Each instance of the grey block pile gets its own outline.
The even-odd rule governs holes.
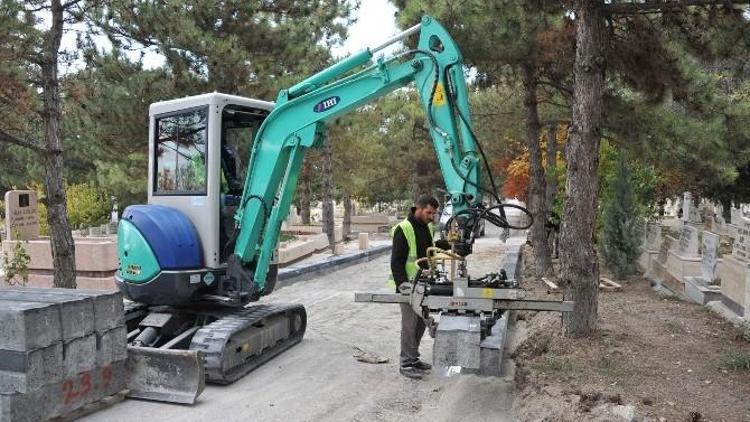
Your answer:
[[[123,390],[126,386],[125,362],[127,358],[126,331],[122,295],[118,292],[82,290],[24,288],[1,288],[0,293],[0,422],[39,421],[64,416],[83,406]]]

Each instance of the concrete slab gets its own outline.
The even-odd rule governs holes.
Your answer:
[[[105,332],[101,334],[96,334],[96,364],[99,366],[104,366],[112,362],[123,360],[127,358],[127,328],[123,326]]]
[[[59,310],[55,304],[39,302],[23,302],[7,300],[0,300],[0,350],[11,350],[24,352],[35,349],[49,346],[62,340],[62,331]]]
[[[721,287],[716,285],[708,285],[702,278],[696,277],[685,277],[685,293],[689,298],[697,303],[704,305],[713,301],[721,300]]]
[[[52,295],[56,295],[63,299],[79,298],[80,299],[90,298],[93,302],[94,310],[94,330],[98,333],[103,333],[107,331],[118,327],[124,325],[124,308],[122,295],[119,291],[113,290],[64,289],[56,288],[32,288],[24,289],[36,294]],[[19,288],[10,288],[7,290],[14,290],[18,291]]]
[[[93,333],[94,329],[94,302],[92,298],[73,295],[67,296],[59,294],[54,294],[37,291],[38,289],[15,287],[17,288],[4,288],[0,289],[0,300],[29,301],[48,303],[55,303],[58,307],[62,329],[62,340],[66,341],[81,337]]]
[[[32,391],[48,383],[61,381],[63,377],[63,344],[59,342],[49,346],[25,352],[6,350],[0,350],[0,394],[25,393]]]
[[[94,369],[96,365],[97,339],[95,334],[91,334],[86,336],[69,341],[64,343],[64,357],[63,361],[64,371],[64,375],[67,377],[75,376],[76,374]]]
[[[4,394],[0,395],[0,421],[7,422],[36,422],[64,416],[85,405],[116,393],[125,389],[127,374],[125,370],[125,361],[120,361],[104,367],[98,367],[90,371],[79,373],[74,377],[47,383],[43,386],[28,393]]]

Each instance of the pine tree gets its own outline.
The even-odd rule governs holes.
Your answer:
[[[622,156],[618,162],[617,170],[611,185],[612,191],[603,204],[603,222],[600,240],[600,250],[605,264],[614,274],[616,278],[621,279],[635,272],[637,258],[640,252],[640,242],[642,231],[634,197],[633,182],[630,169]]]

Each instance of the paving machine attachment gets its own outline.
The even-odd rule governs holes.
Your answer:
[[[277,273],[275,258],[281,225],[288,214],[306,150],[322,145],[327,122],[413,82],[428,120],[429,130],[446,186],[447,197],[462,224],[455,250],[463,256],[471,252],[477,218],[490,218],[506,224],[502,212],[496,214],[482,204],[482,193],[491,191],[480,186],[480,164],[489,169],[471,128],[468,97],[461,55],[453,39],[439,23],[426,15],[419,24],[373,48],[361,51],[280,92],[275,103],[216,93],[155,103],[150,106],[148,203],[125,208],[119,227],[117,285],[130,302],[126,307],[129,348],[130,393],[133,397],[192,404],[208,382],[229,384],[302,339],[306,328],[306,311],[300,304],[250,304],[273,292]],[[414,33],[419,37],[416,48],[373,60],[374,54]],[[239,158],[250,156],[246,164]]]

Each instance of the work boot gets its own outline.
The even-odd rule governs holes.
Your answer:
[[[427,363],[420,360],[413,364],[412,366],[418,370],[423,371],[429,371],[432,369],[432,365]]]
[[[414,366],[401,366],[400,369],[400,373],[405,376],[409,378],[419,380],[423,378],[424,374],[424,373],[419,370]]]

